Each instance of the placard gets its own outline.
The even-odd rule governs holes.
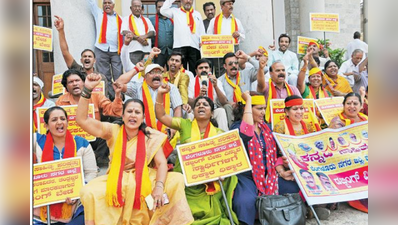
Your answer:
[[[273,130],[275,125],[275,124],[279,123],[279,122],[284,120],[286,116],[284,109],[285,108],[284,99],[272,99],[271,101],[270,99],[271,121],[271,125]],[[314,113],[314,103],[313,99],[303,99],[304,112],[303,117],[303,121],[305,122],[313,125],[315,130],[315,125],[314,125],[311,117],[309,114],[309,109],[311,109]]]
[[[63,94],[64,92],[64,87],[61,82],[62,82],[62,80],[63,74],[55,74],[57,75],[53,75],[52,80],[52,95],[55,96],[53,95]]]
[[[297,39],[298,39],[297,42],[298,42],[297,45],[297,54],[306,54],[306,48],[311,41],[317,42],[317,39],[311,38],[300,36],[298,36]]]
[[[202,58],[223,58],[225,54],[229,53],[230,52],[234,52],[234,41],[232,36],[230,35],[202,35],[201,38],[201,54]]]
[[[340,32],[339,19],[339,14],[329,13],[310,13],[310,31],[316,31],[331,32],[335,32],[339,33]]]
[[[344,97],[329,97],[331,98],[326,98],[318,99],[314,101],[325,122],[328,126],[334,117],[338,116],[339,113],[343,112],[343,105],[342,103],[344,99]]]
[[[198,141],[177,146],[177,150],[185,181],[186,186],[192,186],[218,180],[221,176],[221,178],[229,177],[236,174],[251,170],[251,165],[244,146],[239,135],[239,131],[236,129],[213,137]]]
[[[33,207],[38,207],[56,203],[64,202],[67,197],[71,198],[73,200],[79,198],[80,190],[84,184],[84,176],[82,166],[82,161],[81,157],[74,157],[65,159],[47,162],[35,164],[33,166]]]
[[[43,50],[47,51],[52,52],[53,48],[52,43],[52,37],[53,37],[52,33],[52,29],[44,27],[33,25],[33,48],[39,50]]]

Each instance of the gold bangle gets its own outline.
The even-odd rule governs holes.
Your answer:
[[[159,105],[163,105],[162,106],[165,104],[161,103],[160,103],[156,101],[155,103]]]

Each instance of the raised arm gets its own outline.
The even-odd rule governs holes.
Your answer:
[[[301,95],[302,94],[303,94],[305,90],[305,77],[308,65],[310,55],[312,55],[312,52],[307,51],[306,55],[303,57],[303,61],[304,63],[299,73],[298,72],[297,87],[299,91]]]
[[[242,98],[246,101],[246,105],[245,105],[242,119],[246,124],[250,125],[254,125],[253,115],[252,112],[252,108],[251,97],[249,93],[249,91],[244,91],[246,92],[242,93]]]
[[[217,95],[217,97],[220,102],[223,106],[226,104],[228,104],[228,100],[224,92],[220,89],[219,85],[218,81],[219,82],[214,74],[210,74],[212,75],[209,75],[209,80],[212,84],[214,88]],[[221,82],[220,83],[221,85]]]
[[[158,89],[158,91],[155,106],[155,113],[157,120],[158,120],[166,126],[169,127],[171,127],[172,123],[172,118],[171,116],[166,114],[164,107],[163,95],[170,92],[171,87],[167,84],[162,84]]]
[[[135,67],[131,70],[126,73],[122,74],[115,82],[119,83],[120,84],[127,84],[135,75],[144,70],[144,65],[142,62],[138,62]]]
[[[62,18],[58,16],[55,15],[56,20],[54,21],[54,25],[58,31],[59,33],[59,42],[61,50],[64,60],[67,65],[68,69],[69,68],[71,67],[74,60],[74,59],[70,52],[69,51],[68,46],[65,35],[64,28],[64,22]]]
[[[359,65],[359,71],[360,73],[364,71],[366,68],[368,64],[368,57],[366,57]]]
[[[173,18],[173,9],[171,8],[173,3],[176,1],[174,0],[166,0],[160,10],[160,13],[164,16],[168,17],[169,18]]]
[[[131,62],[129,55],[129,51],[128,47],[131,41],[133,36],[131,32],[129,33],[127,33],[124,38],[124,44],[121,50],[120,56],[124,70],[127,72],[133,70],[135,65]]]
[[[91,95],[91,91],[99,84],[101,80],[101,76],[98,74],[89,74],[91,75],[87,75],[82,93],[82,95],[80,98],[77,109],[76,114],[76,121],[80,127],[88,133],[96,137],[101,137],[105,134],[102,128],[102,123],[99,121],[90,117],[88,117],[88,112],[89,100]],[[85,95],[85,97],[82,96]]]
[[[265,56],[261,56],[259,60],[259,68],[257,72],[257,83],[258,81],[257,88],[257,92],[262,93],[264,93],[265,89],[265,83],[264,68],[266,67],[267,63],[267,58]]]

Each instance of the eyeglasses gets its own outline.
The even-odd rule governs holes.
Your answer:
[[[233,61],[235,62],[230,62],[229,61],[228,66],[232,66],[233,64],[238,65],[238,61]]]

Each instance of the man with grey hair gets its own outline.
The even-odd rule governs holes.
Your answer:
[[[356,31],[353,36],[354,40],[348,43],[348,44],[346,48],[345,60],[349,60],[349,58],[352,54],[352,53],[355,49],[359,49],[363,51],[365,53],[364,55],[365,57],[368,53],[368,44],[362,41],[361,38],[361,33],[357,31]]]
[[[120,55],[120,51],[123,44],[123,38],[120,32],[122,19],[114,10],[115,5],[114,0],[103,0],[103,10],[98,7],[98,0],[88,0],[91,12],[94,18],[96,30],[95,48],[94,50],[97,60],[96,66],[99,73],[103,74],[106,77],[107,81],[109,96],[113,100],[115,93],[112,86],[112,80],[116,80],[121,75],[123,71]]]
[[[359,72],[359,65],[362,60],[364,53],[361,49],[357,49],[352,52],[351,59],[348,60],[343,63],[340,68],[338,74],[339,74],[345,77],[349,82],[351,87],[354,87],[355,83],[359,81],[361,78],[361,76]],[[353,90],[354,92],[359,91],[359,89],[357,90]]]
[[[146,18],[141,15],[142,11],[142,2],[139,0],[132,0],[131,3],[130,9],[132,13],[128,16],[123,18],[123,21],[121,31],[123,35],[132,37],[132,40],[129,46],[130,58],[132,63],[136,64],[141,61],[145,54],[148,54],[151,50],[152,46],[151,42],[151,38],[155,36],[156,34],[155,30],[150,20]]]

